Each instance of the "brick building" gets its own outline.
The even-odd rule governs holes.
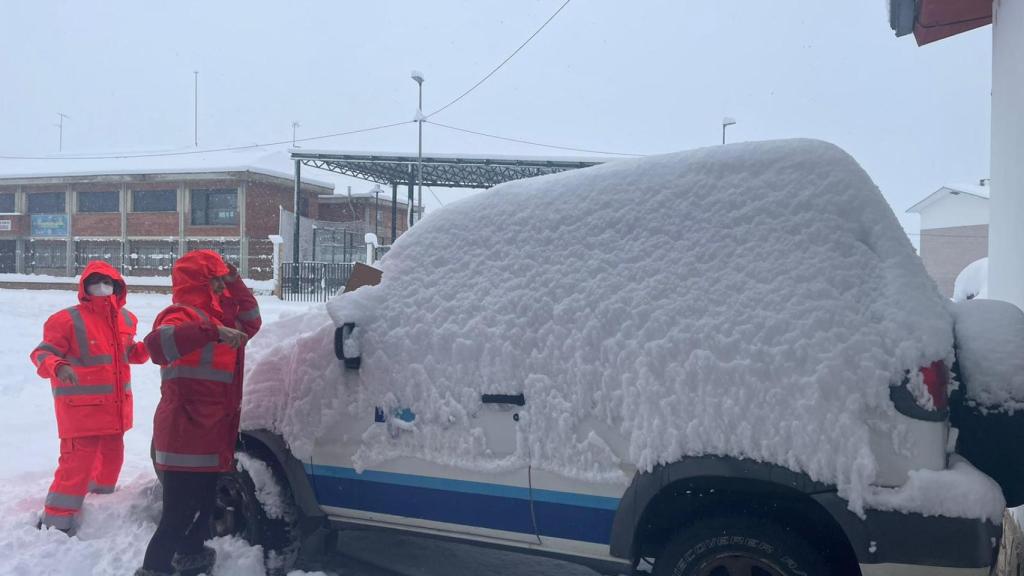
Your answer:
[[[272,245],[267,236],[280,233],[280,209],[293,210],[294,187],[288,154],[259,151],[211,153],[170,157],[97,160],[59,159],[23,161],[14,166],[0,165],[0,272],[61,275],[76,275],[90,259],[105,259],[130,275],[167,275],[175,258],[190,250],[207,247],[218,251],[247,277],[259,279],[272,277]],[[318,198],[332,194],[333,183],[303,177],[299,213],[314,219],[318,216]]]
[[[344,223],[364,233],[374,233],[382,245],[392,244],[391,231],[392,221],[391,192],[381,189],[376,189],[368,192],[323,195],[318,198],[318,220],[326,222]],[[396,238],[408,229],[408,204],[400,200],[397,204]],[[419,211],[415,218],[419,219]]]
[[[908,213],[917,213],[921,216],[920,237],[920,254],[927,271],[936,282],[942,294],[948,297],[952,296],[956,278],[966,266],[988,255],[989,215],[989,200],[988,185],[949,185],[940,188],[907,210]]]

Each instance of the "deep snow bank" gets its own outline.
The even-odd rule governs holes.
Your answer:
[[[280,378],[298,409],[270,396],[259,410],[265,422],[280,423],[295,453],[308,457],[312,438],[325,420],[384,406],[389,411],[409,407],[417,417],[397,443],[386,434],[367,433],[355,458],[357,466],[369,466],[400,454],[470,467],[494,467],[470,415],[481,409],[480,393],[526,393],[524,438],[509,465],[529,458],[536,467],[595,481],[627,483],[624,467],[645,470],[686,455],[721,454],[777,463],[837,485],[856,511],[861,509],[877,464],[869,446],[868,419],[896,442],[901,437],[888,396],[888,383],[936,359],[950,359],[953,325],[941,298],[881,194],[857,163],[839,148],[819,141],[798,140],[734,145],[608,164],[594,168],[505,184],[442,209],[401,237],[383,262],[383,283],[337,297],[327,308],[336,322],[357,322],[364,330],[362,371],[341,374],[332,356],[326,319],[309,317],[309,339],[322,346],[313,354],[284,345],[267,350],[267,366],[280,366],[271,377],[254,370],[249,379]],[[301,381],[302,373],[324,386],[318,391]]]
[[[960,272],[955,280],[952,300],[956,302],[961,302],[976,298],[987,298],[988,262],[987,257],[975,261],[968,265]]]
[[[985,410],[1018,411],[1024,409],[1024,312],[1012,303],[994,300],[974,299],[949,306],[954,315],[960,373],[968,400]]]

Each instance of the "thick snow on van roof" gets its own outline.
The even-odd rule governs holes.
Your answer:
[[[358,373],[329,366],[322,382],[310,383],[277,369],[270,378],[291,382],[287,394],[276,394],[274,411],[249,401],[245,425],[273,426],[302,458],[325,419],[364,416],[376,407],[413,410],[416,420],[395,440],[381,426],[368,428],[356,457],[357,466],[369,467],[396,456],[410,456],[462,467],[500,469],[529,459],[534,467],[594,481],[628,483],[628,469],[646,470],[688,455],[727,455],[778,464],[838,486],[855,511],[862,509],[876,471],[867,421],[896,443],[900,437],[888,385],[933,360],[952,360],[953,320],[883,196],[858,164],[838,147],[818,141],[792,140],[726,146],[633,160],[504,184],[439,210],[402,236],[384,260],[382,284],[339,296],[327,306],[335,322],[356,322],[362,329],[363,366]],[[480,393],[525,393],[518,453],[505,459],[490,458],[470,415],[481,409]],[[330,355],[330,326],[321,315],[319,332],[302,337],[323,344],[321,355]],[[306,352],[291,354],[291,365],[310,375],[316,361]],[[308,318],[280,328],[282,338],[318,322]],[[265,356],[280,365],[281,345]],[[258,365],[250,373],[250,389],[260,381]],[[614,446],[610,431],[618,431],[626,441]],[[280,406],[293,396],[296,406]]]

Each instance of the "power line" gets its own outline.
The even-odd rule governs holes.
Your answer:
[[[427,186],[428,190],[433,196],[438,203],[439,203],[443,208],[444,204],[430,186]]]
[[[443,111],[456,103],[473,91],[491,77],[516,55],[554,19],[572,0],[566,0],[525,42],[524,42],[513,52],[479,81],[463,93],[437,110],[427,115],[427,119]]]
[[[302,138],[263,143],[196,150],[191,150],[167,152],[155,152],[100,155],[33,156],[0,155],[0,159],[11,160],[85,160],[108,159],[121,159],[180,156],[251,149],[318,140],[374,131],[398,126],[413,123],[413,119],[395,123],[335,133]]]
[[[455,131],[486,137],[500,140],[513,142],[548,148],[578,152],[619,156],[630,157],[641,157],[641,154],[617,152],[578,148],[573,147],[542,143],[521,139],[507,137],[471,130],[457,127],[427,120],[425,122],[444,128]]]

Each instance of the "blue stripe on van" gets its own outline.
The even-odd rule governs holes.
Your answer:
[[[361,474],[350,468],[303,464],[314,485],[321,504],[337,507],[527,534],[535,533],[529,505],[530,489],[522,487],[377,471],[365,471]],[[609,543],[612,524],[619,500],[614,498],[547,490],[534,490],[534,512],[537,518],[537,531],[540,535],[604,544]]]

